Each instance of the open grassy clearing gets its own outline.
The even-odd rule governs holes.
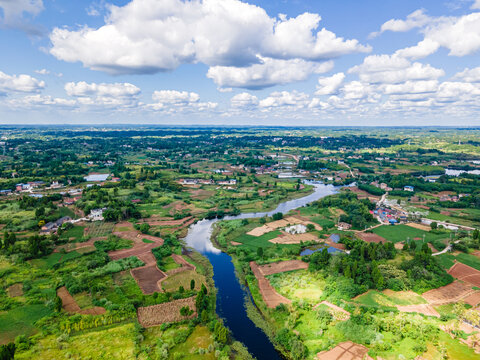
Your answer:
[[[30,336],[34,334],[38,331],[34,324],[38,320],[45,316],[51,314],[51,310],[43,305],[37,304],[39,305],[25,305],[0,314],[0,344],[5,344],[14,340],[16,336],[24,334]]]
[[[411,291],[401,291],[397,292],[390,290],[385,290],[382,292],[371,290],[366,293],[361,295],[354,299],[357,303],[368,306],[379,306],[394,307],[397,305],[413,305],[426,304],[427,301],[417,294]]]
[[[73,242],[78,242],[82,240],[84,233],[85,226],[75,226],[61,234],[59,239],[64,239]]]
[[[418,229],[405,225],[397,225],[393,226],[389,225],[383,225],[371,230],[376,234],[383,237],[387,240],[395,243],[400,242],[404,242],[408,239],[418,241],[423,241],[423,236],[425,236],[425,241],[428,242],[441,239],[448,239],[450,235],[446,234],[436,234]]]
[[[82,256],[82,254],[77,251],[72,251],[67,253],[52,253],[45,257],[39,259],[35,259],[31,260],[32,264],[42,269],[46,269],[51,268],[56,264],[62,263]]]
[[[179,357],[174,354],[184,354],[183,357],[184,359],[193,360],[211,360],[215,359],[215,352],[212,350],[213,346],[213,338],[207,328],[203,326],[197,326],[192,333],[185,342],[176,346],[170,351],[170,355],[169,359],[175,360]],[[200,351],[205,353],[201,354],[200,355]]]
[[[188,270],[173,275],[168,277],[166,280],[162,281],[162,288],[166,291],[174,291],[178,290],[181,285],[185,290],[190,289],[190,285],[192,278],[195,282],[195,290],[200,290],[202,284],[206,283],[205,277],[199,274],[192,270]]]
[[[438,258],[442,266],[446,269],[448,269],[454,265],[455,260],[464,264],[472,267],[480,271],[480,259],[476,256],[471,254],[461,253],[454,255],[450,253],[444,253],[446,254],[439,255]]]
[[[88,331],[75,336],[67,337],[59,341],[58,335],[49,336],[43,339],[29,351],[16,353],[15,359],[59,359],[64,358],[68,354],[68,358],[79,360],[83,359],[108,360],[114,359],[125,360],[129,360],[134,358],[134,325],[130,323],[99,331]]]
[[[322,295],[325,282],[323,278],[318,274],[313,273],[306,270],[298,270],[294,271],[280,273],[267,276],[267,278],[275,289],[282,295],[292,300],[303,300],[312,303],[317,303]]]

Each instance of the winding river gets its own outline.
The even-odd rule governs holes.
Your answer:
[[[244,344],[252,355],[259,360],[280,360],[281,357],[263,331],[259,328],[248,318],[244,302],[245,297],[250,295],[247,289],[240,284],[236,276],[231,257],[215,247],[211,241],[212,227],[219,219],[209,220],[205,219],[191,225],[185,239],[187,246],[194,248],[208,258],[213,267],[214,274],[213,278],[217,289],[217,297],[216,304],[217,314],[224,319],[225,324],[231,331],[234,338]],[[277,212],[286,213],[292,210],[329,195],[336,193],[336,187],[319,183],[308,183],[314,185],[314,192],[304,197],[280,203],[275,210],[269,212],[251,213],[244,213],[237,216],[227,216],[221,220],[229,220],[270,216]]]

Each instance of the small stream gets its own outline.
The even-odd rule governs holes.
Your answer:
[[[217,291],[216,309],[218,315],[224,319],[225,324],[231,331],[234,338],[243,343],[251,354],[259,360],[278,360],[283,359],[263,331],[259,328],[248,318],[244,302],[245,296],[251,296],[248,290],[238,282],[231,257],[215,247],[211,241],[212,228],[214,223],[220,220],[216,219],[209,220],[205,219],[191,225],[185,239],[187,246],[194,248],[208,258],[213,267],[214,274],[213,278]],[[221,220],[231,220],[249,218],[257,218],[265,216],[270,216],[277,212],[285,213],[337,192],[335,186],[318,183],[306,182],[315,186],[314,192],[304,197],[280,203],[275,210],[269,212],[253,213],[244,213],[237,216],[227,216]]]

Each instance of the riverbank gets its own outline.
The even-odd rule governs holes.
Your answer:
[[[264,325],[269,322],[261,323],[262,316],[260,312],[256,312],[254,303],[246,304],[244,299],[252,296],[254,302],[261,306],[261,302],[251,295],[246,285],[254,289],[253,283],[246,282],[240,283],[243,275],[247,274],[244,269],[236,269],[239,263],[244,263],[243,259],[231,256],[221,250],[212,243],[212,236],[214,232],[214,225],[221,220],[226,220],[241,226],[242,222],[248,221],[253,218],[260,218],[278,213],[284,214],[294,209],[300,208],[309,203],[337,192],[335,186],[316,183],[311,183],[312,191],[307,195],[280,203],[272,210],[267,212],[245,213],[235,216],[226,216],[222,219],[207,219],[201,220],[190,226],[188,233],[185,239],[187,245],[201,252],[212,264],[214,271],[214,280],[217,291],[217,315],[224,319],[225,326],[229,328],[233,337],[244,344],[248,348],[249,352],[259,360],[265,359],[272,360],[283,358],[277,351],[274,344],[279,345],[275,339],[276,331],[271,331]],[[275,248],[289,249],[298,255],[299,245],[275,245]],[[253,256],[253,250],[242,251],[244,256]],[[284,347],[279,348],[290,359],[289,354]],[[300,341],[296,341],[295,346],[303,346]],[[223,250],[228,251],[224,246]],[[273,248],[274,244],[269,244]]]

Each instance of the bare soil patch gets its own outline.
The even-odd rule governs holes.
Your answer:
[[[339,344],[331,350],[321,352],[316,355],[317,360],[374,360],[367,354],[369,350],[365,346],[354,343],[350,341],[348,341]]]
[[[144,294],[152,294],[155,292],[162,292],[161,281],[165,279],[167,276],[166,274],[157,268],[156,264],[152,264],[130,270],[131,274],[137,282],[140,288]]]
[[[160,325],[164,323],[175,322],[196,317],[195,297],[191,297],[189,298],[176,300],[161,304],[145,307],[138,308],[137,314],[139,323],[144,327],[150,327]],[[189,316],[184,316],[180,315],[180,308],[187,306],[194,312]]]
[[[184,217],[186,218],[175,220],[160,220],[153,218],[144,219],[143,223],[144,222],[145,222],[152,226],[180,226],[184,224],[188,221],[192,219],[192,217]]]
[[[11,297],[18,297],[23,295],[23,284],[21,283],[16,283],[7,288],[8,296]]]
[[[134,229],[131,223],[124,222],[117,225],[114,232],[114,235],[134,241],[134,246],[129,249],[125,249],[109,252],[109,255],[112,260],[116,260],[134,256],[138,257],[142,261],[144,262],[145,266],[130,270],[131,274],[137,282],[139,286],[144,294],[151,294],[155,292],[161,292],[161,285],[158,283],[167,276],[165,273],[158,269],[155,258],[151,250],[159,246],[163,245],[163,239],[154,236],[142,234]],[[153,242],[148,243],[144,243],[143,238]],[[127,231],[118,231],[121,229],[127,229]]]
[[[469,285],[459,281],[454,281],[454,282],[445,286],[435,289],[429,290],[421,295],[427,300],[429,304],[434,305],[440,305],[452,303],[457,302],[464,299],[477,292],[478,291],[473,290]]]
[[[456,262],[448,271],[449,274],[458,279],[466,282],[476,287],[480,287],[480,271],[477,270],[469,266],[462,263]]]
[[[260,266],[256,265],[263,276],[266,276],[278,273],[308,268],[308,263],[304,262],[300,260],[290,260],[286,261],[283,261]]]
[[[192,199],[197,200],[204,200],[209,198],[215,195],[215,192],[210,190],[196,189],[190,189],[191,197]]]
[[[411,227],[414,228],[425,231],[430,231],[431,229],[431,227],[423,224],[408,222],[410,223],[406,223],[406,225]]]
[[[369,243],[385,243],[387,242],[386,239],[376,234],[372,233],[369,233],[363,232],[361,233],[356,233],[356,236],[362,240]]]
[[[293,234],[283,233],[282,236],[269,240],[269,242],[279,244],[299,244],[302,242],[319,241],[318,237],[317,237],[313,234],[309,233],[299,234]]]
[[[259,287],[260,292],[265,303],[267,307],[274,308],[281,304],[290,304],[291,302],[290,300],[279,294],[276,291],[271,285],[269,281],[265,278],[264,274],[261,272],[260,268],[253,260],[250,264],[252,271],[257,279]]]
[[[66,312],[71,313],[76,313],[84,315],[98,315],[103,314],[107,311],[102,307],[95,307],[87,309],[81,309],[73,297],[68,291],[66,287],[62,287],[57,290],[57,296],[61,297],[62,303],[62,307]]]
[[[312,222],[305,218],[295,215],[297,216],[290,216],[280,220],[274,221],[267,223],[260,227],[255,228],[246,233],[249,235],[256,236],[260,236],[277,229],[289,226],[290,225],[295,225],[300,224],[305,225],[312,224],[316,230],[322,231],[322,227],[316,223]]]
[[[407,305],[405,306],[397,305],[397,309],[401,312],[414,313],[418,313],[423,314],[429,316],[440,317],[440,315],[431,305],[427,304],[422,304],[418,305]]]
[[[107,237],[94,237],[96,238],[91,238],[90,240],[83,242],[72,243],[68,243],[63,245],[61,245],[55,248],[54,252],[59,252],[63,249],[67,252],[76,251],[82,249],[95,250],[94,243],[97,241],[102,241],[107,239]]]

